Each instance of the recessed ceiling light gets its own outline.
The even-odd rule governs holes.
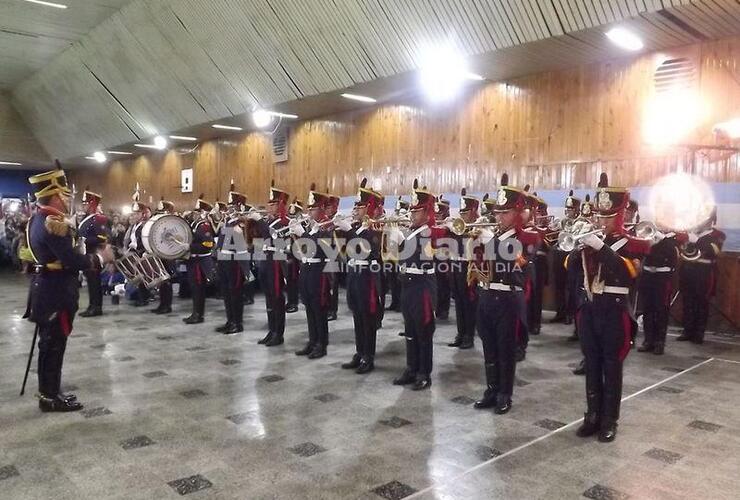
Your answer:
[[[27,2],[46,6],[61,9],[68,9],[67,5],[51,2],[40,0],[24,0]]]
[[[92,154],[95,161],[102,164],[103,162],[104,164],[107,159],[107,158],[105,154],[99,151],[96,152]]]
[[[83,158],[90,160],[95,160],[95,157],[91,156],[86,156]]]
[[[115,151],[111,150],[106,152],[109,154],[122,155],[131,155],[134,153],[122,151]]]
[[[452,46],[440,46],[432,49],[423,54],[420,63],[419,82],[424,93],[430,100],[439,102],[451,100],[459,94],[465,81],[469,79],[470,74],[466,59]]]
[[[170,135],[169,138],[174,140],[189,141],[197,141],[197,137],[182,136],[174,135]]]
[[[606,36],[616,45],[623,49],[631,51],[637,51],[642,49],[644,45],[641,39],[634,33],[624,28],[617,27],[606,32]]]
[[[270,115],[274,116],[291,119],[298,119],[298,116],[294,114],[284,113],[271,111],[267,111],[267,113],[272,114]]]
[[[4,161],[0,161],[0,165],[17,166],[23,165],[21,163],[15,162]]]
[[[217,124],[213,124],[212,126],[213,128],[238,131],[244,130],[240,127],[232,126]]]
[[[160,136],[156,136],[153,141],[153,143],[156,148],[161,150],[166,148],[167,146],[167,141],[164,137]]]
[[[272,115],[268,112],[261,109],[256,109],[252,114],[252,120],[255,126],[259,128],[264,128],[268,126],[272,121]]]
[[[157,145],[149,144],[142,144],[136,143],[138,144],[134,144],[135,147],[151,149],[161,149],[156,146]]]
[[[369,103],[373,103],[377,102],[377,100],[371,97],[353,94],[347,93],[342,93],[341,96],[347,99],[363,102]]]

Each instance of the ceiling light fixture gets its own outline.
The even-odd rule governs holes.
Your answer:
[[[478,75],[470,73],[465,58],[450,46],[441,46],[428,51],[422,55],[420,62],[419,83],[424,93],[430,100],[439,102],[451,100],[460,92],[466,80],[479,79]]]
[[[605,33],[605,34],[610,41],[622,49],[630,51],[637,51],[642,49],[644,45],[641,39],[634,33],[624,28],[616,27]]]
[[[340,95],[344,98],[357,101],[368,103],[376,103],[377,101],[376,99],[371,97],[353,94],[347,93],[343,93]]]
[[[120,151],[119,151],[110,150],[106,152],[109,154],[122,155],[130,155],[134,154],[130,152]]]
[[[270,113],[266,111],[261,109],[256,109],[252,114],[252,120],[254,124],[257,128],[264,128],[268,126],[272,121],[273,117]]]
[[[107,158],[105,154],[99,151],[95,152],[93,155],[94,160],[101,164],[106,162]]]
[[[46,6],[61,9],[68,9],[67,5],[51,2],[40,0],[24,0],[27,2]]]
[[[158,147],[152,144],[143,144],[138,143],[134,144],[135,147],[151,149],[159,149]]]
[[[0,161],[0,165],[15,166],[19,166],[23,164],[16,162],[4,161]]]
[[[154,146],[158,149],[162,150],[166,148],[167,146],[167,141],[164,137],[160,136],[156,136],[153,141]]]
[[[243,130],[241,127],[224,125],[218,124],[213,124],[212,127],[218,129],[230,130],[239,131]]]
[[[174,140],[187,141],[194,142],[192,141],[197,141],[197,137],[182,136],[174,135],[170,135],[169,138]]]

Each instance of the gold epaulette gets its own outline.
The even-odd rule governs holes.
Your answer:
[[[59,215],[48,215],[45,220],[45,227],[47,231],[51,234],[58,236],[64,237],[69,234],[70,227],[68,223],[64,220],[63,216]]]

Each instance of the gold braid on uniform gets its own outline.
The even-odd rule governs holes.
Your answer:
[[[63,216],[59,215],[48,215],[45,220],[45,228],[49,233],[57,236],[64,237],[68,235],[70,227],[68,223],[65,221]]]

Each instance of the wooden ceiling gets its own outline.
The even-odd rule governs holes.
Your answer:
[[[302,109],[301,116],[330,113],[340,100],[337,90],[370,87],[378,80],[388,82],[385,91],[389,96],[401,90],[393,85],[408,85],[421,53],[428,47],[450,42],[471,59],[475,71],[495,80],[626,55],[608,43],[603,34],[606,24],[626,24],[644,39],[647,51],[740,33],[740,3],[736,0],[472,0],[137,0],[122,8],[32,76],[14,87],[14,103],[51,156],[66,159],[144,140],[156,134],[187,130],[224,118],[242,121],[254,106]]]

